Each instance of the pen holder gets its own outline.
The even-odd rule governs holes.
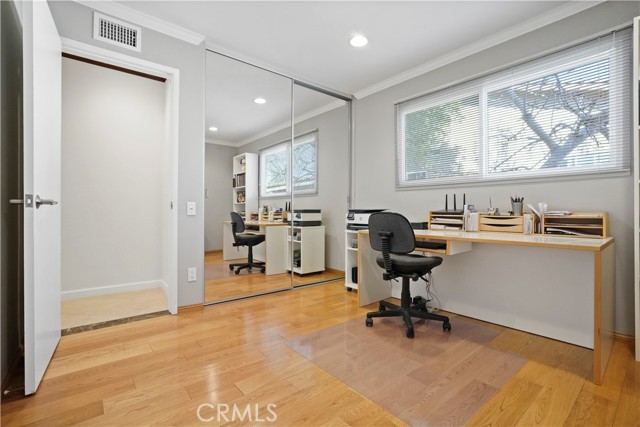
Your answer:
[[[512,212],[513,216],[521,216],[523,211],[523,202],[512,202]]]

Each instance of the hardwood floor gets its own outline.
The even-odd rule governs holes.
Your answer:
[[[63,337],[38,392],[32,397],[2,401],[2,425],[74,425],[97,426],[198,425],[230,425],[327,426],[338,425],[403,426],[406,422],[377,405],[287,346],[286,341],[360,318],[364,326],[364,314],[371,308],[357,308],[357,293],[346,292],[342,281],[208,307],[186,310],[177,316],[166,316]],[[640,363],[634,361],[630,342],[616,341],[602,386],[591,383],[591,350],[466,318],[465,322],[476,323],[495,330],[497,334],[488,344],[498,349],[509,351],[527,359],[523,366],[502,385],[488,401],[471,415],[466,425],[593,425],[640,425]],[[217,419],[213,404],[258,408],[261,418],[234,422]],[[268,421],[267,404],[275,404],[276,420]],[[459,408],[450,408],[452,412],[466,410],[467,401],[460,399]],[[200,416],[214,419],[205,423],[198,420],[197,411],[200,406]]]
[[[167,310],[167,300],[164,290],[158,288],[126,292],[62,301],[61,314],[62,329],[74,328],[80,326],[93,324]]]
[[[291,288],[291,274],[287,273],[267,276],[254,270],[251,274],[245,270],[237,275],[227,267],[232,262],[236,264],[247,260],[241,259],[225,262],[221,251],[205,253],[205,302],[223,301],[285,289]],[[318,282],[339,279],[344,277],[344,272],[333,270],[301,276],[294,273],[293,280],[293,285],[298,286]]]

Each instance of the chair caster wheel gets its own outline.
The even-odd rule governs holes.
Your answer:
[[[412,327],[410,327],[406,329],[406,334],[407,338],[414,338],[414,328]]]
[[[240,271],[238,268],[235,272],[236,275],[239,275]]]
[[[229,265],[229,268],[232,272],[234,269],[235,268],[231,265]]]
[[[451,324],[448,322],[444,322],[443,325],[443,330],[446,331],[451,331]]]
[[[367,327],[372,327],[373,325],[373,319],[371,318],[366,318],[366,322],[365,323]]]
[[[261,268],[260,271],[261,273],[265,273],[266,269],[265,271],[265,268]]]
[[[378,311],[385,311],[386,309],[386,307],[384,305],[380,304],[379,303]]]

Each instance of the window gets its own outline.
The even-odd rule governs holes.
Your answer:
[[[396,126],[398,186],[403,187],[582,174],[628,171],[630,166],[630,136],[629,132],[631,39],[629,31],[623,31],[535,61],[396,105]]]
[[[290,140],[282,142],[260,151],[260,197],[270,197],[287,196],[291,195],[290,180],[290,175],[292,171],[292,177],[294,193],[296,195],[317,193],[317,130],[295,137],[293,147],[293,168],[290,167]]]

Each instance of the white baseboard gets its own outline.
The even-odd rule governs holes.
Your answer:
[[[160,280],[160,286],[164,291],[168,298],[168,296],[169,288],[167,283],[163,280]]]
[[[61,296],[62,300],[69,300],[104,295],[148,289],[159,288],[163,288],[168,294],[168,286],[163,280],[152,280],[150,281],[136,282],[112,285],[68,291],[62,291]]]

